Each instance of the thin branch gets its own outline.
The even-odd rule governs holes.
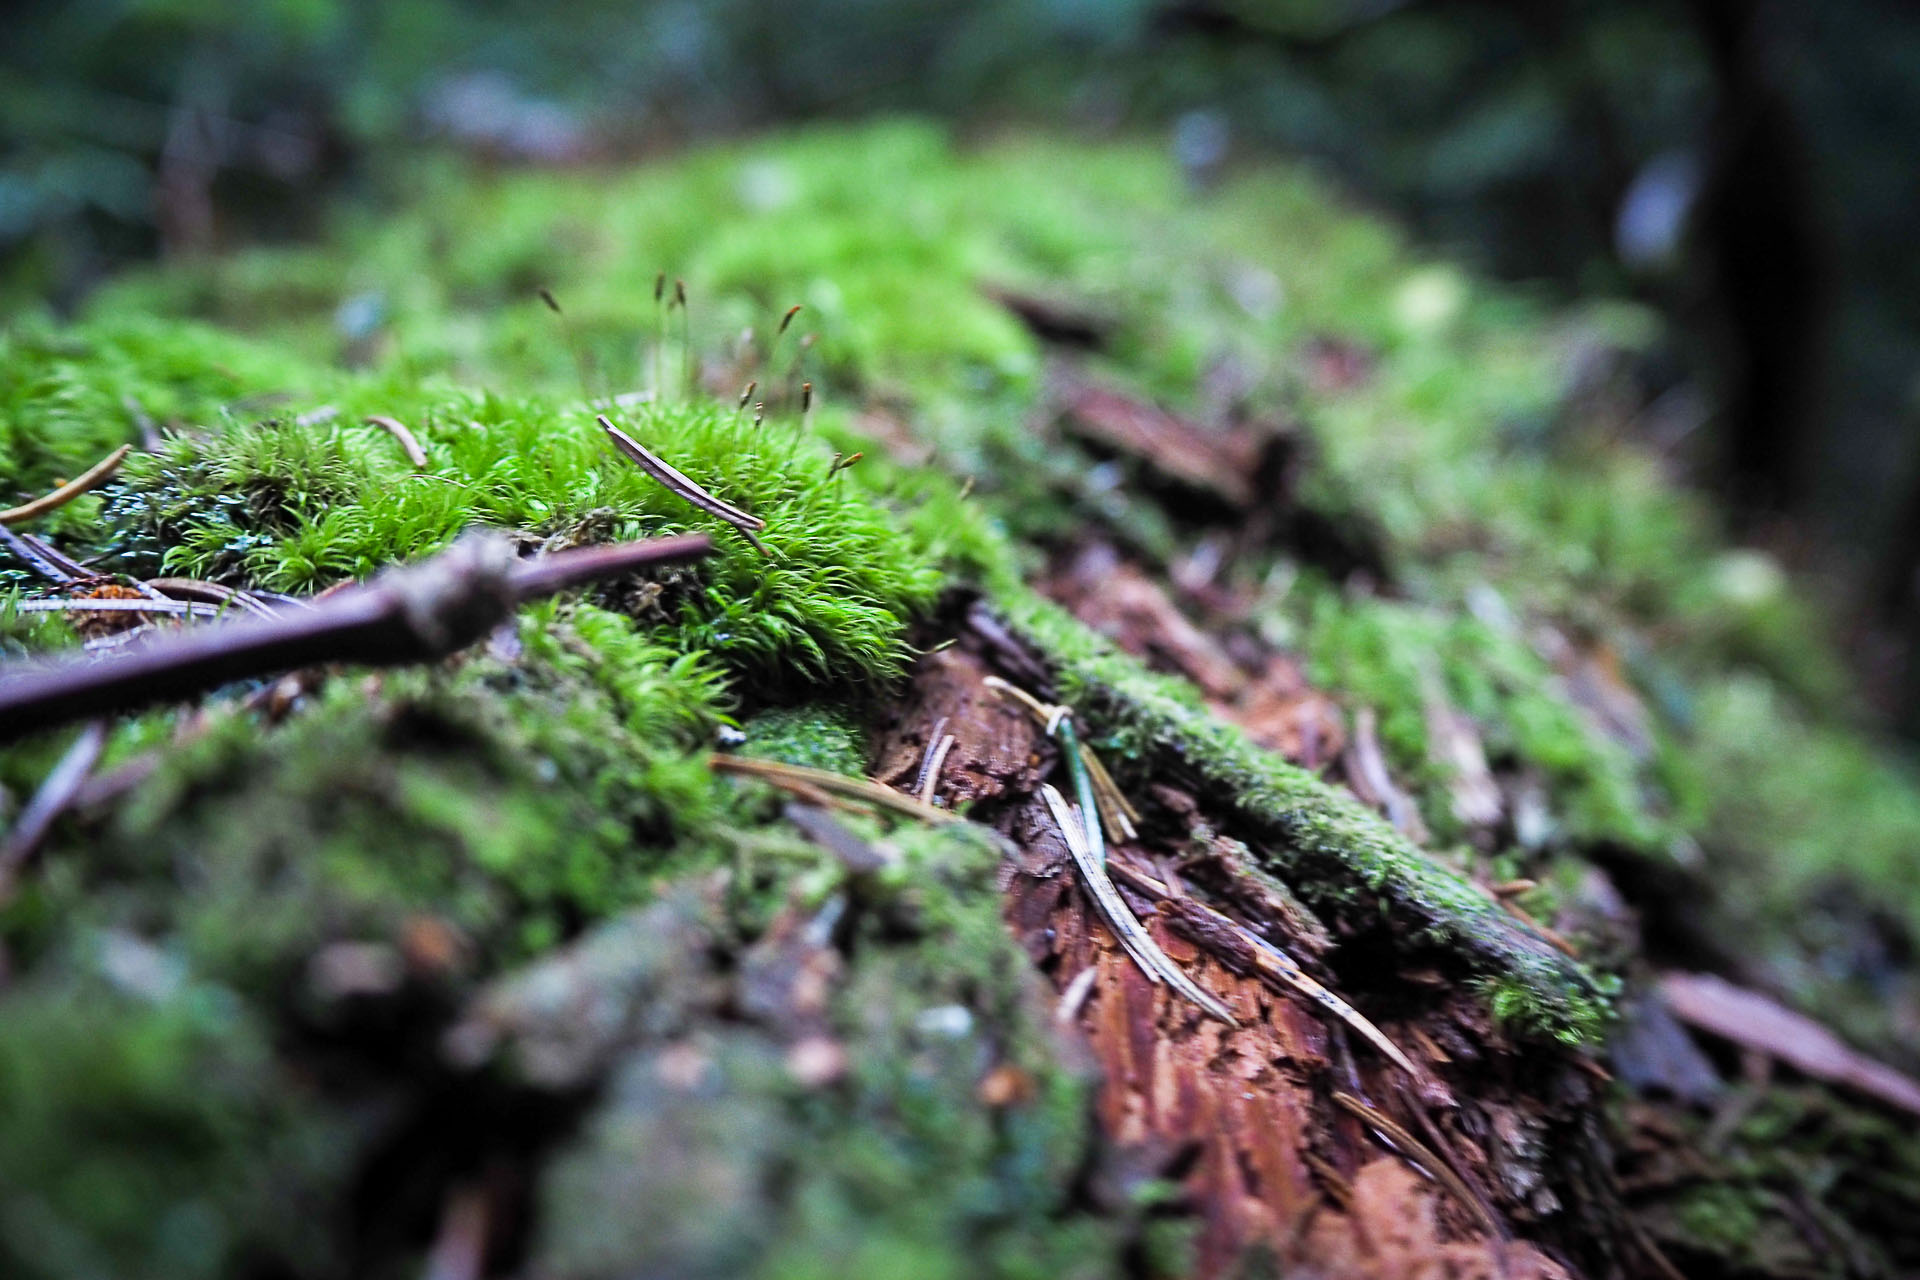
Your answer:
[[[428,456],[418,440],[408,427],[395,418],[385,415],[370,415],[364,421],[369,425],[378,426],[392,436],[399,444],[413,466],[417,469],[427,468],[429,461]]]
[[[86,472],[49,493],[27,503],[0,512],[0,525],[11,525],[28,521],[58,508],[96,487],[112,477],[134,446],[129,444],[121,446]]]
[[[396,569],[287,616],[271,619],[247,618],[193,631],[167,633],[104,658],[58,658],[0,678],[0,742],[86,717],[130,710],[168,699],[193,696],[227,683],[326,662],[382,666],[436,660],[486,636],[522,602],[594,579],[615,576],[642,567],[697,559],[712,552],[711,540],[699,535],[565,551],[523,563],[499,535],[473,533],[432,559]],[[159,611],[145,601],[72,602],[81,606],[131,605],[134,611]],[[209,606],[176,601],[178,608],[200,610]]]
[[[742,775],[796,792],[803,786],[827,793],[862,800],[904,816],[916,818],[934,825],[941,825],[958,821],[956,814],[930,806],[880,783],[814,768],[755,758],[715,753],[708,758],[709,767],[716,771]]]
[[[89,723],[66,751],[29,802],[0,847],[0,906],[10,899],[20,870],[29,862],[59,816],[67,810],[101,757],[108,737],[103,721]]]

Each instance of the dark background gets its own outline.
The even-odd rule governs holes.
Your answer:
[[[1669,319],[1670,341],[1638,376],[1684,479],[1724,496],[1733,534],[1774,551],[1813,579],[1851,645],[1872,699],[1910,734],[1920,734],[1920,381],[1920,260],[1913,220],[1920,203],[1920,14],[1888,0],[1806,4],[1695,0],[1404,0],[1006,0],[964,5],[915,0],[654,0],[255,0],[82,0],[15,7],[0,54],[0,312],[75,305],[105,273],[139,258],[310,233],[332,195],[378,196],[403,186],[412,147],[453,143],[516,165],[615,160],[769,124],[883,111],[929,112],[981,129],[1028,122],[1089,133],[1157,131],[1198,180],[1262,152],[1310,157],[1424,237],[1491,273],[1561,296],[1627,295],[1655,304]]]

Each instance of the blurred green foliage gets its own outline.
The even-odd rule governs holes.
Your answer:
[[[1905,153],[1920,122],[1920,21],[1893,3],[1716,5],[1705,0],[1559,0],[1524,6],[1497,0],[1288,0],[1001,0],[963,7],[929,0],[756,0],[533,3],[529,0],[278,0],[260,5],[44,0],[14,15],[0,65],[0,310],[48,297],[70,303],[130,256],[309,233],[331,193],[415,189],[417,144],[438,138],[506,163],[615,158],[771,123],[909,109],[976,125],[1027,119],[1093,130],[1161,130],[1196,181],[1251,153],[1278,149],[1314,158],[1418,228],[1500,274],[1651,300],[1676,322],[1674,343],[1645,369],[1653,392],[1696,378],[1706,411],[1732,414],[1695,436],[1705,478],[1723,480],[1729,464],[1774,470],[1800,512],[1866,546],[1891,537],[1914,468],[1912,352],[1920,345],[1920,265],[1904,223],[1920,192]],[[1742,452],[1733,440],[1767,401],[1791,404],[1794,438]],[[1716,187],[1751,150],[1763,155],[1746,186]],[[1743,399],[1759,364],[1789,388]],[[1774,324],[1780,350],[1755,333]]]

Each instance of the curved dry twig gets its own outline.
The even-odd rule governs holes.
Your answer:
[[[0,525],[13,525],[36,518],[60,507],[103,483],[113,475],[134,447],[129,444],[121,446],[86,472],[47,494],[29,502],[0,512]]]
[[[370,415],[364,419],[367,424],[379,427],[391,435],[400,445],[412,465],[417,469],[424,469],[430,461],[423,447],[411,430],[397,419],[386,415]]]

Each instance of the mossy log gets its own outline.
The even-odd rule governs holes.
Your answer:
[[[0,340],[0,506],[28,503],[127,443],[136,448],[109,482],[18,527],[25,553],[0,565],[6,669],[67,649],[104,670],[179,621],[154,599],[285,608],[493,528],[519,556],[693,532],[717,553],[539,600],[450,657],[376,672],[344,652],[77,729],[41,732],[0,753],[16,875],[0,916],[0,1266],[17,1276],[547,1276],[1898,1275],[1920,1265],[1920,1161],[1891,1080],[1917,1066],[1920,785],[1871,739],[1816,610],[1769,556],[1728,546],[1640,440],[1636,365],[1662,342],[1646,315],[1614,304],[1552,312],[1420,255],[1298,171],[1263,167],[1199,195],[1153,147],[1014,138],[963,150],[929,125],[896,122],[716,148],[625,173],[497,174],[427,158],[382,216],[344,209],[324,242],[177,262],[110,282],[73,321],[13,316]],[[1065,708],[1138,817],[1107,833],[1116,894],[1156,948],[1232,1016],[1222,1019],[1139,967],[1090,903],[1046,784],[1069,791],[1058,742],[989,676]],[[1689,1027],[1661,983],[1706,968],[1840,1033],[1824,1060]],[[609,447],[602,414],[699,488],[764,523],[753,538]],[[958,818],[932,825],[862,799],[882,784]],[[716,750],[825,771],[715,770]]]

